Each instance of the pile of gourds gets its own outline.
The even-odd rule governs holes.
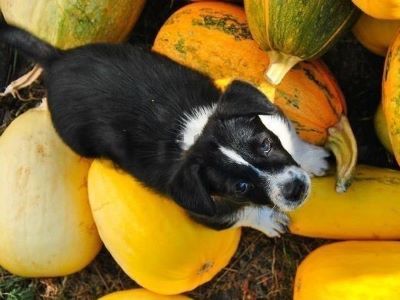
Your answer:
[[[400,164],[400,36],[400,2],[393,0],[376,1],[360,0],[288,1],[283,5],[279,0],[244,0],[244,7],[222,2],[198,2],[187,5],[172,14],[159,31],[152,50],[210,76],[222,90],[234,77],[252,82],[286,113],[303,139],[331,150],[336,158],[336,173],[312,180],[312,193],[304,206],[290,214],[292,233],[310,237],[353,240],[395,240],[400,238],[400,171],[357,165],[357,147],[353,133],[346,116],[347,110],[343,94],[328,68],[319,57],[351,26],[355,35],[364,46],[379,55],[387,55],[383,82],[382,106],[377,110],[375,124],[379,138]],[[111,162],[97,160],[93,162],[78,156],[62,143],[52,126],[45,103],[38,108],[29,110],[15,119],[0,137],[0,266],[17,275],[31,277],[63,276],[79,271],[91,262],[104,244],[115,260],[132,279],[152,292],[142,290],[126,291],[106,296],[101,299],[189,299],[184,296],[167,296],[189,291],[210,280],[227,264],[236,251],[241,234],[240,229],[215,231],[194,222],[173,202],[145,188],[130,176],[115,168]],[[311,253],[298,268],[294,289],[294,300],[376,299],[400,299],[400,242],[368,241],[348,241],[324,246]],[[67,48],[98,41],[117,42],[126,39],[141,11],[145,0],[89,1],[0,0],[0,8],[7,21],[20,26],[58,47]]]

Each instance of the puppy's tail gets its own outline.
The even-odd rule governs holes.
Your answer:
[[[33,35],[22,29],[12,26],[0,21],[0,42],[6,43],[20,51],[23,54],[32,59],[41,65],[46,68],[51,62],[61,56],[61,50],[60,50],[41,40],[33,36]]]

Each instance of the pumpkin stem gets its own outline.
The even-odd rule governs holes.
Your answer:
[[[267,51],[269,58],[270,63],[265,73],[265,76],[268,82],[274,85],[278,85],[282,80],[288,71],[296,64],[302,60],[301,58],[294,56],[289,55],[276,51]]]
[[[340,121],[334,126],[328,129],[329,136],[328,137],[328,141],[326,145],[334,154],[336,158],[337,166],[337,171],[336,192],[345,192],[351,184],[354,175],[356,162],[357,162],[357,146],[356,141],[348,120],[346,116],[342,115]]]

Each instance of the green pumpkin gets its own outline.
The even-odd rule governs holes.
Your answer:
[[[125,39],[132,29],[138,18],[141,12],[146,0],[45,0],[0,0],[0,7],[6,21],[11,24],[19,26],[53,45],[63,49],[71,48],[94,42],[119,42]]]
[[[245,0],[244,2],[250,30],[253,37],[258,43],[262,49],[266,50],[270,59],[270,64],[266,72],[266,76],[268,81],[274,84],[279,84],[286,73],[299,61],[312,59],[321,56],[345,30],[349,28],[356,21],[358,14],[358,9],[348,0],[309,0],[305,1],[295,0]]]

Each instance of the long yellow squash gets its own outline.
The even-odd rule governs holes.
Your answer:
[[[362,14],[352,30],[354,35],[361,44],[369,50],[374,53],[381,56],[386,56],[387,51],[389,47],[397,32],[400,28],[400,20],[386,20],[376,19],[365,14]]]
[[[192,221],[180,207],[172,201],[146,188],[130,176],[116,169],[108,162],[94,160],[89,172],[89,198],[95,221],[104,244],[117,262],[128,275],[143,287],[154,292],[167,295],[176,294],[191,290],[213,278],[222,268],[226,266],[236,250],[240,236],[240,229],[236,228],[222,231],[216,231]]]
[[[87,191],[87,178],[90,162],[73,153],[60,139],[53,128],[48,111],[42,110],[30,110],[17,118],[11,123],[0,138],[0,265],[10,272],[22,276],[37,277],[63,276],[80,270],[90,263],[101,248],[101,242],[94,223],[89,205]]]
[[[366,166],[362,165],[357,167],[353,183],[345,193],[336,193],[332,187],[334,180],[333,176],[312,179],[312,189],[308,201],[301,207],[290,214],[291,218],[290,231],[295,234],[312,237],[336,239],[400,239],[400,172],[392,170]]]
[[[387,53],[383,78],[383,96],[382,98],[383,108],[387,125],[388,132],[391,144],[397,162],[400,166],[400,94],[400,33],[398,33]]]
[[[400,299],[400,242],[368,241],[349,241],[335,243],[323,246],[315,250],[305,258],[298,268],[294,286],[294,300],[395,300]]]

